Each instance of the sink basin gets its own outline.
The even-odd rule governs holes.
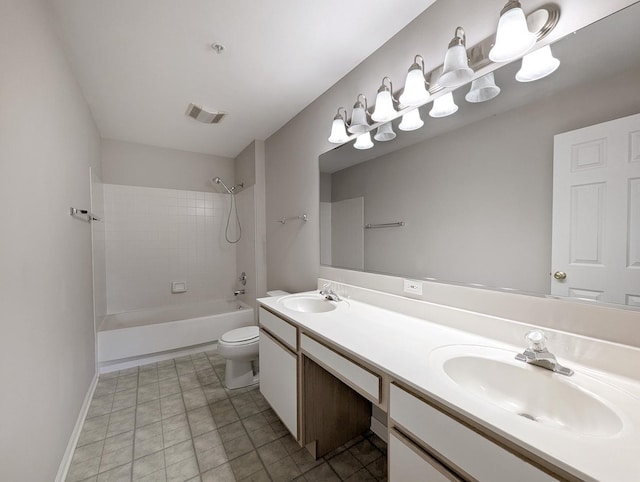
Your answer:
[[[623,429],[622,419],[614,410],[607,396],[614,388],[586,375],[565,376],[515,360],[515,353],[507,350],[471,345],[452,345],[433,350],[430,361],[440,369],[435,372],[447,377],[457,388],[466,394],[503,409],[530,422],[587,436],[612,437]]]
[[[301,294],[299,295],[294,295],[286,296],[280,299],[279,303],[286,308],[293,311],[308,313],[322,313],[332,311],[338,307],[338,303],[345,303],[344,301],[338,302],[334,302],[327,300],[324,296],[311,294]]]

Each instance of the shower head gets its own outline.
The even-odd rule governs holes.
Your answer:
[[[211,179],[212,184],[221,184],[229,194],[233,194],[233,190],[234,191],[236,186],[232,187],[234,188],[229,189],[219,176]]]

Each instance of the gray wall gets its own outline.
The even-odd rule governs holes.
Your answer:
[[[242,230],[242,236],[237,244],[236,259],[236,269],[238,276],[244,271],[247,275],[247,283],[244,287],[236,281],[237,288],[244,288],[246,293],[238,298],[254,307],[257,321],[257,313],[256,299],[266,295],[266,270],[264,250],[265,242],[264,221],[264,141],[254,141],[236,157],[235,162],[237,182],[244,182],[244,187],[236,197]]]
[[[0,379],[2,383],[0,398],[0,481],[52,481],[55,477],[85,396],[95,373],[91,257],[91,225],[69,216],[69,206],[88,209],[90,205],[90,166],[99,175],[99,137],[87,105],[73,76],[61,44],[51,24],[46,2],[35,0],[3,0],[0,6],[0,150],[0,217],[2,225],[0,239]]]
[[[203,154],[114,140],[104,139],[102,143],[102,158],[103,182],[110,184],[116,184],[184,190],[203,191],[215,189],[209,182],[212,177],[220,176],[227,185],[232,185],[234,181],[234,159]],[[221,187],[215,192],[223,192]]]
[[[470,2],[462,0],[440,0],[431,6],[420,16],[274,134],[266,142],[267,167],[266,194],[268,288],[294,290],[314,289],[319,270],[319,189],[318,156],[333,147],[327,140],[332,120],[338,106],[351,107],[358,93],[364,93],[369,99],[373,99],[382,77],[388,74],[395,82],[398,89],[415,54],[420,53],[426,60],[426,67],[429,71],[442,63],[446,48],[457,25],[465,25],[468,46],[473,45],[494,33],[498,14],[504,4],[504,0],[486,0],[482,2]],[[582,0],[559,0],[562,11],[559,24],[546,40],[552,41],[633,2],[618,0],[607,2],[590,1],[587,9]],[[311,221],[303,226],[288,224],[283,227],[271,221],[307,210]],[[528,12],[548,2],[541,0],[529,0],[526,6]]]
[[[640,112],[640,68],[617,77],[572,88],[527,106],[504,113],[333,174],[331,184],[332,202],[365,196],[365,224],[404,221],[408,224],[403,228],[365,231],[365,267],[367,271],[389,273],[421,278],[425,276],[462,283],[475,283],[548,294],[551,250],[553,135]],[[616,95],[592,95],[614,91]]]

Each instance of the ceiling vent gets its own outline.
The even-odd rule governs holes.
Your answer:
[[[202,107],[191,103],[187,108],[185,114],[190,117],[191,117],[200,122],[208,124],[216,124],[220,122],[227,114],[223,112],[211,112],[206,110]]]

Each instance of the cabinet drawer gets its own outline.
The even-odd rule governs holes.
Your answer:
[[[380,403],[380,387],[381,381],[380,377],[372,373],[305,335],[301,335],[301,349],[313,359],[337,377],[348,384],[366,398],[376,403]]]
[[[275,336],[282,342],[293,350],[297,352],[297,331],[296,327],[292,325],[268,311],[260,307],[259,314],[259,318],[260,324],[266,328],[269,332]]]
[[[392,431],[389,436],[389,480],[395,482],[418,481],[422,480],[432,482],[461,482],[461,480],[452,474],[445,468],[409,441],[397,435]]]
[[[392,383],[390,391],[390,418],[417,438],[433,451],[435,456],[440,456],[448,461],[458,471],[463,471],[478,481],[503,482],[517,480],[521,482],[537,482],[557,480],[529,463],[491,441]]]

